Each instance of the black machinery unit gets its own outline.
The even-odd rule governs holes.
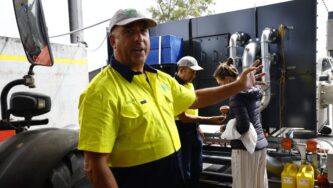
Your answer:
[[[262,120],[265,130],[271,130],[283,128],[302,128],[316,132],[317,127],[316,122],[316,64],[317,0],[295,0],[286,2],[208,16],[160,24],[150,30],[150,36],[169,35],[175,35],[183,38],[184,44],[184,55],[190,55],[195,57],[204,70],[198,72],[195,84],[196,89],[218,85],[212,75],[219,63],[230,57],[229,48],[229,41],[233,33],[240,32],[248,34],[252,40],[260,42],[260,37],[265,28],[284,28],[286,32],[283,38],[279,38],[278,42],[274,44],[269,44],[269,52],[276,54],[270,66],[270,80],[271,98],[269,104],[262,112]],[[230,148],[216,146],[204,145],[203,163],[214,164],[204,169],[202,180],[203,187],[231,187]],[[279,180],[274,172],[278,171],[281,157],[272,152],[268,156],[269,187],[280,187]],[[228,102],[226,101],[219,104],[199,110],[199,114],[207,116],[219,114],[218,107]],[[236,53],[238,57],[242,57],[244,47],[237,47]],[[163,70],[172,74],[170,68]]]
[[[277,54],[277,57],[271,66],[271,100],[268,106],[262,114],[264,128],[299,127],[310,130],[316,130],[316,79],[315,75],[316,71],[316,10],[317,4],[316,0],[296,0],[287,2],[231,12],[208,16],[160,24],[155,28],[151,29],[150,34],[153,36],[172,34],[183,38],[184,42],[184,55],[190,55],[194,56],[205,70],[199,71],[195,83],[196,88],[200,88],[217,85],[212,75],[219,62],[225,60],[229,55],[228,43],[231,34],[238,32],[242,32],[247,33],[254,40],[258,39],[265,27],[276,28],[283,24],[287,29],[285,39],[269,46],[271,51]],[[211,107],[200,109],[200,115],[217,115],[220,104]],[[236,53],[241,57],[242,48],[238,48]]]

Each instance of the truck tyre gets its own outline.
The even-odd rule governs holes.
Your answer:
[[[92,187],[87,177],[84,172],[84,159],[83,154],[81,151],[75,150],[65,156],[58,166],[56,166],[52,172],[50,179],[52,187],[55,188],[90,188]]]

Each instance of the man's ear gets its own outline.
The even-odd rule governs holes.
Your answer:
[[[115,37],[111,34],[109,38],[110,45],[111,45],[113,49],[116,49],[115,41]]]

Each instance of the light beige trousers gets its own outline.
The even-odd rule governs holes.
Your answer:
[[[268,184],[266,166],[266,149],[256,151],[252,154],[245,150],[232,150],[231,159],[233,181],[232,186],[234,188],[268,188]]]

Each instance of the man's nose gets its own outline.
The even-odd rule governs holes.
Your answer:
[[[134,36],[135,34],[135,40],[138,41],[143,41],[144,36],[143,35],[141,32],[135,32]]]

